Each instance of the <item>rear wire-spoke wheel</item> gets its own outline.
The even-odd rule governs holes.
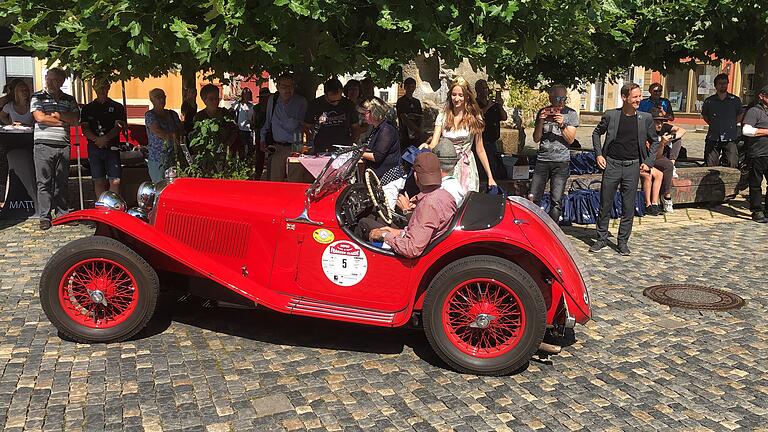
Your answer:
[[[454,288],[446,297],[442,308],[443,312],[442,323],[449,340],[460,350],[466,354],[481,358],[492,358],[510,351],[516,346],[522,334],[525,323],[525,313],[518,297],[512,289],[498,281],[485,278],[478,278],[461,283]]]
[[[518,266],[506,260],[491,256],[476,256],[462,259],[450,264],[434,278],[428,289],[424,305],[424,326],[427,337],[434,350],[447,364],[461,372],[489,375],[503,375],[518,369],[525,364],[536,351],[544,336],[546,313],[545,304],[539,288],[530,276]]]
[[[40,283],[40,298],[43,309],[50,320],[64,337],[83,343],[123,341],[133,336],[144,328],[155,312],[159,288],[159,281],[156,273],[143,258],[125,245],[111,238],[94,236],[73,241],[57,252],[46,265]]]

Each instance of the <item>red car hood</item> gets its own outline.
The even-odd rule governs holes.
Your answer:
[[[310,184],[273,182],[185,178],[178,178],[165,188],[160,195],[158,213],[160,217],[164,210],[168,210],[172,208],[177,211],[186,209],[198,213],[217,214],[224,217],[252,213],[281,215],[283,212],[299,214],[304,207],[304,194]]]

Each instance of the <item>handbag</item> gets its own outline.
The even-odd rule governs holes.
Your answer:
[[[642,190],[636,191],[636,196],[634,210],[634,215],[640,217],[645,216],[645,209],[646,205],[645,196]],[[615,196],[614,203],[611,214],[611,218],[619,218],[623,216],[624,212],[623,197],[618,190]]]

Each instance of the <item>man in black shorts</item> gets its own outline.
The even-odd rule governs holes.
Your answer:
[[[81,126],[84,134],[88,140],[88,159],[96,197],[108,189],[115,193],[119,193],[120,189],[121,165],[119,146],[120,142],[119,135],[122,130],[127,127],[126,111],[123,105],[108,97],[110,82],[103,80],[94,80],[93,87],[97,97],[83,108],[81,116]]]

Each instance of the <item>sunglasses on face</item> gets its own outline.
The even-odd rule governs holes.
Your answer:
[[[554,98],[555,102],[560,103],[564,102],[565,101],[567,97],[565,96],[555,96]]]

